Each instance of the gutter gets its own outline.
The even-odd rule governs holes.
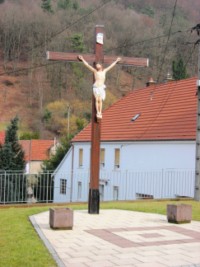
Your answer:
[[[73,185],[74,171],[74,146],[72,143],[71,147],[72,149],[72,153],[71,168],[71,183],[70,198],[70,202],[72,202],[73,192]]]

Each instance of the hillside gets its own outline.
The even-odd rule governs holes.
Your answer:
[[[182,58],[186,67],[188,76],[194,76],[197,72],[197,49],[193,46],[198,37],[196,33],[190,33],[190,29],[199,22],[200,13],[198,0],[165,1],[153,0],[117,0],[113,1],[83,0],[43,0],[20,0],[16,1],[6,0],[0,2],[0,108],[0,130],[5,129],[10,119],[17,114],[20,119],[20,131],[22,135],[28,132],[38,132],[41,138],[48,138],[55,135],[59,137],[75,134],[87,124],[91,115],[91,93],[92,75],[79,63],[63,63],[47,62],[45,58],[45,52],[49,50],[82,53],[93,53],[94,39],[94,27],[98,24],[105,24],[105,41],[104,50],[106,54],[142,57],[150,58],[150,68],[134,68],[117,66],[109,75],[107,81],[107,98],[103,108],[107,107],[129,91],[139,87],[143,87],[150,76],[162,83],[168,72],[172,72],[172,61]]]

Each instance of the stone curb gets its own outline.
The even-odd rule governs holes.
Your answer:
[[[50,253],[55,261],[58,267],[66,267],[66,266],[60,258],[55,250],[43,233],[41,230],[34,217],[34,214],[33,216],[29,216],[29,219],[33,226],[35,230],[39,236]]]

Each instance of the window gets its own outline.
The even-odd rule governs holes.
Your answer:
[[[82,193],[82,182],[78,181],[78,199],[81,199]]]
[[[103,148],[101,148],[100,155],[100,166],[103,167],[105,166],[105,149]]]
[[[120,149],[115,149],[115,156],[114,167],[116,168],[120,168]]]
[[[138,119],[141,114],[139,113],[135,115],[131,120],[132,121],[134,121]]]
[[[79,149],[79,167],[82,167],[83,165],[83,149],[81,149],[83,148]]]
[[[119,187],[118,186],[114,186],[113,189],[113,200],[115,201],[119,199]]]
[[[104,199],[104,185],[100,184],[99,187],[100,201],[103,201]]]
[[[67,180],[65,179],[60,179],[60,194],[66,194],[67,184]]]

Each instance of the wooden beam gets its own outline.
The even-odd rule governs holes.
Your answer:
[[[93,214],[98,214],[99,212],[100,201],[99,184],[100,161],[100,150],[101,128],[101,120],[97,122],[97,118],[96,115],[97,111],[95,105],[95,98],[93,94],[92,99],[92,114],[91,141],[91,151],[90,172],[90,185],[89,194],[88,209],[88,213]],[[98,43],[97,40],[97,35],[99,34],[103,34],[104,32],[104,26],[96,26],[95,29],[95,45],[94,49],[95,51],[94,58],[95,62],[102,61],[103,59],[103,44]],[[84,58],[87,58],[84,56],[83,54]],[[95,77],[94,80],[95,82]]]
[[[56,61],[60,61],[75,62],[79,61],[78,58],[77,58],[79,54],[77,53],[73,53],[57,52],[47,51],[47,60]],[[125,57],[121,56],[122,60],[117,64],[127,65],[126,66],[146,67],[150,66],[149,65],[149,59],[147,58],[141,58],[129,57]],[[106,56],[102,57],[100,61],[105,64],[109,64],[116,60],[116,56]],[[92,64],[95,60],[95,55],[91,54],[82,54],[80,53],[84,58],[86,61]]]
[[[121,61],[118,64],[129,66],[146,67],[150,66],[149,65],[149,59],[147,58],[142,58],[128,57],[118,56],[121,57]],[[115,56],[106,56],[105,54],[104,59],[104,64],[109,64],[116,60],[117,57]]]
[[[57,52],[47,51],[46,56],[47,56],[47,60],[56,61],[60,61],[75,62],[79,61],[78,56],[80,54],[85,58],[85,60],[91,63],[93,63],[95,59],[95,55],[91,54],[85,54],[77,53],[73,53]]]

